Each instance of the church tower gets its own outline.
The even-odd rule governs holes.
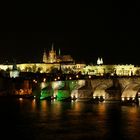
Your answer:
[[[103,64],[103,59],[98,57],[97,61],[97,65],[99,65]]]
[[[61,51],[59,47],[58,55],[61,56]]]
[[[54,47],[52,43],[52,47],[50,52],[49,53],[49,62],[52,63],[56,62],[56,51],[54,51]]]
[[[47,54],[45,49],[44,48],[43,58],[43,62],[45,63],[49,62],[47,60]]]
[[[14,59],[13,67],[11,71],[10,72],[10,77],[13,78],[19,77],[19,73],[20,73],[17,67],[15,60]]]
[[[100,62],[100,64],[103,64],[103,59],[101,57]]]
[[[97,61],[97,65],[100,65],[100,58],[98,57]]]

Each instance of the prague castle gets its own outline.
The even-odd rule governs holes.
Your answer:
[[[73,63],[74,62],[73,58],[69,55],[61,55],[61,52],[59,48],[58,54],[58,56],[55,49],[54,51],[54,47],[52,43],[52,48],[51,49],[48,53],[44,50],[43,58],[43,62],[46,63],[53,63],[68,62],[72,62]]]
[[[55,70],[59,70],[61,69],[63,73],[77,73],[83,69],[86,65],[87,64],[75,63],[75,60],[70,56],[72,55],[63,55],[62,56],[61,51],[59,48],[58,52],[54,49],[54,45],[52,44],[51,48],[47,53],[46,50],[44,50],[42,58],[42,62],[36,63],[26,63],[16,64],[16,67],[19,72],[30,72],[37,73],[35,72],[44,73],[50,73]],[[13,64],[8,65],[2,64],[0,64],[0,70],[9,71],[13,71]]]
[[[84,63],[76,63],[74,59],[70,56],[72,55],[63,55],[62,56],[61,51],[59,48],[58,52],[54,49],[54,45],[52,44],[50,51],[46,52],[46,50],[45,49],[42,55],[42,62],[40,63],[28,63],[16,64],[16,69],[15,71],[15,66],[14,67],[13,64],[10,65],[0,64],[0,70],[3,71],[14,71],[17,74],[17,71],[22,72],[30,72],[37,73],[35,72],[44,73],[50,73],[61,69],[62,73],[67,74],[71,74],[69,73],[75,74],[80,73],[84,75],[97,75],[101,76],[107,74],[113,75],[124,76],[140,75],[140,67],[131,64],[127,65],[105,65],[103,61],[103,58],[99,58],[97,59],[97,63],[93,65],[87,65]],[[13,70],[13,66],[14,68],[14,70]],[[11,75],[13,75],[12,73]]]

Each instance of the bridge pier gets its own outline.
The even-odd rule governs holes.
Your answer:
[[[105,90],[106,92],[105,102],[106,101],[114,101],[121,102],[121,87],[118,79],[114,78],[111,80],[113,81],[113,85]]]

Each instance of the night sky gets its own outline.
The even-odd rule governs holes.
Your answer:
[[[63,5],[59,3],[49,3],[45,4],[41,3],[18,3],[18,6],[12,10],[8,12],[6,19],[1,19],[3,26],[1,26],[3,30],[0,33],[0,63],[11,62],[15,59],[18,63],[23,62],[41,62],[44,48],[49,51],[53,42],[55,50],[61,49],[62,54],[70,54],[75,60],[82,61],[95,64],[98,57],[102,57],[105,64],[140,64],[140,53],[139,48],[140,44],[139,25],[140,27],[139,16],[139,12],[138,5],[136,2],[128,4],[129,3],[114,3],[110,1],[106,2],[102,3],[92,3],[90,4],[63,3]]]

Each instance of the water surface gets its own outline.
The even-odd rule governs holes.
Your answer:
[[[74,102],[49,101],[44,100],[40,101],[27,99],[0,99],[0,121],[1,137],[7,138],[11,138],[24,139],[46,140],[63,139],[72,140],[83,139],[114,140],[131,140],[140,139],[140,106],[132,104],[132,105],[122,105],[115,103],[98,103]]]

